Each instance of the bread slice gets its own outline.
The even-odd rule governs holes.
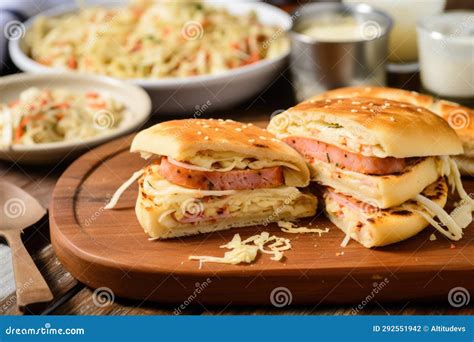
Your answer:
[[[170,157],[180,162],[186,162],[198,166],[210,166],[217,162],[224,161],[229,162],[247,159],[256,160],[263,167],[281,165],[283,166],[286,185],[303,187],[309,185],[309,171],[303,158],[294,150],[267,131],[251,124],[245,124],[229,120],[222,120],[189,119],[185,120],[174,120],[161,123],[139,132],[135,137],[131,146],[131,152],[140,152],[146,155],[157,155]]]
[[[435,181],[440,177],[439,170],[436,157],[428,157],[422,159],[406,168],[403,172],[389,175],[368,175],[339,168],[331,164],[315,159],[309,165],[312,176],[312,180],[322,185],[331,187],[340,192],[355,198],[361,201],[367,202],[380,208],[387,208],[399,205],[417,195],[426,187]]]
[[[351,238],[359,242],[365,247],[369,248],[388,245],[405,240],[417,234],[430,224],[420,215],[409,210],[411,208],[428,213],[418,205],[416,201],[410,200],[401,205],[385,209],[380,209],[364,210],[364,206],[360,209],[354,206],[345,206],[341,208],[341,205],[337,202],[327,192],[323,195],[326,214],[333,224],[334,224],[346,234],[349,234]],[[448,188],[444,178],[440,178],[426,188],[421,193],[442,207],[446,204],[448,193]]]
[[[229,229],[235,227],[241,227],[255,225],[264,225],[281,220],[287,220],[291,221],[303,217],[309,217],[315,214],[317,206],[317,197],[311,194],[303,192],[294,187],[285,186],[278,188],[231,191],[206,191],[182,188],[156,176],[159,179],[153,180],[143,178],[139,180],[139,194],[137,198],[135,210],[139,222],[145,231],[151,238],[164,239],[192,235]]]
[[[427,109],[396,101],[368,98],[355,97],[338,99],[312,100],[301,103],[276,116],[271,120],[267,129],[281,138],[292,136],[298,136],[312,138],[333,145],[350,152],[382,158],[389,157],[399,158],[462,154],[463,150],[461,142],[453,129],[449,126],[447,122]]]
[[[366,97],[393,100],[407,103],[426,108],[446,120],[451,127],[455,130],[462,142],[464,151],[464,155],[470,158],[474,158],[474,110],[456,103],[436,98],[413,91],[384,87],[346,87],[328,91],[310,98],[308,101],[321,100],[328,98],[338,98]],[[462,159],[456,159],[463,175],[473,175],[474,163]]]

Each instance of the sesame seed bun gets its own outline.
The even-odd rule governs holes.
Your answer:
[[[327,98],[341,98],[366,97],[393,100],[407,103],[426,108],[446,120],[450,126],[454,129],[461,140],[463,145],[464,153],[465,158],[461,158],[462,162],[458,163],[464,175],[472,175],[474,169],[472,160],[474,157],[474,110],[456,103],[440,99],[437,99],[431,96],[411,91],[393,88],[383,87],[346,87],[328,91],[310,98],[308,101],[317,100],[323,100]]]
[[[349,98],[314,100],[305,101],[274,117],[271,121],[267,129],[280,137],[299,136],[316,139],[348,151],[381,158],[390,157],[402,158],[462,154],[463,150],[461,142],[456,133],[445,120],[423,107],[413,105],[396,101],[373,98],[355,97]]]
[[[132,141],[131,152],[139,152],[171,157],[175,160],[184,162],[201,152],[205,152],[212,158],[212,153],[227,152],[243,157],[291,165],[293,167],[284,167],[285,185],[303,187],[309,184],[309,171],[302,156],[290,147],[265,130],[250,124],[245,124],[230,120],[195,119],[169,121],[161,123],[139,132]]]

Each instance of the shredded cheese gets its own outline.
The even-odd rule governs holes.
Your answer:
[[[450,215],[456,223],[457,225],[463,229],[467,227],[472,221],[472,211],[471,204],[466,202],[463,198],[457,205]]]
[[[169,215],[175,212],[177,210],[173,209],[172,209],[164,211],[159,217],[158,220],[159,223],[163,223],[164,219]]]
[[[170,163],[176,166],[184,168],[190,170],[199,171],[203,171],[208,172],[213,171],[226,172],[232,170],[235,166],[235,162],[227,167],[226,168],[218,169],[212,169],[204,167],[194,165],[177,161],[172,158],[168,156],[167,159]]]
[[[283,232],[292,234],[307,233],[318,233],[320,238],[323,233],[327,233],[329,232],[329,228],[324,229],[324,230],[316,228],[301,227],[297,227],[294,223],[286,221],[278,221],[277,223]]]
[[[244,244],[253,243],[257,246],[262,253],[268,254],[272,254],[271,260],[277,261],[281,260],[283,256],[282,252],[291,248],[291,244],[289,239],[282,238],[274,236],[270,236],[268,232],[263,232],[259,235],[255,235],[247,239],[243,242]],[[265,246],[268,246],[268,249],[265,249]]]
[[[474,200],[468,195],[463,187],[459,170],[454,160],[450,159],[449,159],[451,174],[452,174],[455,186],[461,199],[470,204],[471,208],[471,210],[474,209]]]
[[[426,197],[420,194],[414,197],[420,206],[421,205],[428,213],[432,213],[441,221],[448,231],[454,240],[459,240],[462,236],[462,230],[449,214],[439,205]],[[446,232],[446,230],[442,228],[442,233]],[[450,237],[449,234],[444,234],[448,237]],[[424,218],[426,215],[424,212]]]
[[[146,175],[144,180],[143,189],[146,194],[155,197],[164,196],[172,194],[180,194],[199,195],[200,197],[211,196],[224,196],[236,194],[238,192],[235,190],[207,190],[191,189],[182,187],[171,183],[163,179],[155,180],[153,179],[153,175]]]
[[[263,232],[260,234],[252,236],[242,242],[240,234],[235,234],[232,240],[226,244],[219,247],[229,249],[231,251],[226,252],[223,257],[205,256],[189,256],[189,260],[199,260],[201,269],[203,263],[208,262],[228,264],[253,263],[259,251],[263,253],[272,255],[271,260],[278,261],[282,259],[284,251],[291,249],[291,244],[289,239],[274,236],[270,236],[269,232]]]
[[[453,211],[449,214],[440,206],[426,197],[420,194],[414,198],[425,211],[411,208],[406,208],[420,215],[425,219],[442,234],[452,240],[456,241],[462,238],[463,232],[462,230],[468,226],[472,221],[472,211],[474,208],[474,202],[471,197],[467,194],[463,187],[459,170],[455,162],[447,156],[441,156],[439,168],[442,176],[446,176],[453,193],[456,189],[461,200],[455,207]],[[442,226],[432,217],[437,217],[443,226]]]
[[[297,171],[301,171],[297,167],[289,163],[283,161],[262,159],[260,160],[250,161],[248,157],[242,156],[230,156],[215,154],[217,155],[196,155],[186,162],[180,162],[168,156],[167,158],[170,163],[176,166],[191,170],[209,172],[227,172],[236,169],[250,169],[254,170],[269,167],[280,166]],[[215,168],[214,166],[217,162],[221,167]]]
[[[442,234],[450,239],[455,241],[459,240],[462,236],[458,236],[450,230],[449,229],[449,228],[445,229],[435,220],[430,215],[425,212],[421,210],[411,209],[411,211],[421,216],[427,221]]]
[[[346,234],[346,235],[342,241],[340,245],[341,247],[345,248],[348,244],[349,243],[351,238],[350,234]]]
[[[116,205],[122,194],[135,182],[143,175],[145,171],[143,169],[133,173],[133,175],[118,188],[112,197],[110,201],[104,208],[105,209],[113,209]]]
[[[448,182],[451,186],[453,190],[456,189],[458,193],[460,198],[471,205],[471,209],[474,209],[474,200],[468,195],[463,187],[461,177],[459,170],[455,161],[447,156],[440,156],[441,164],[441,176],[447,176]]]

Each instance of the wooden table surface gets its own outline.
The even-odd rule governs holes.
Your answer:
[[[93,291],[77,281],[72,276],[61,264],[56,257],[50,242],[48,220],[46,217],[35,226],[27,229],[23,235],[24,243],[54,294],[54,301],[44,309],[34,311],[28,310],[27,314],[82,315],[174,315],[176,307],[116,298],[112,304],[102,307],[94,304]],[[251,121],[264,125],[272,113],[290,107],[294,102],[289,76],[285,73],[257,97],[234,109],[215,113],[206,112],[200,117],[214,117],[231,118],[241,121]],[[67,163],[43,167],[34,167],[16,164],[12,162],[0,162],[0,180],[11,182],[21,187],[37,198],[43,206],[48,207],[53,189],[58,178],[67,167]],[[300,315],[353,315],[353,306],[319,306],[278,308],[274,307],[211,307],[202,305],[198,298],[181,313],[194,315],[277,314]],[[388,305],[379,303],[375,298],[357,314],[391,315],[398,314],[474,314],[474,307],[470,306],[455,309],[449,305],[447,300],[442,303],[414,303],[400,298],[400,302]],[[0,315],[17,315],[15,291],[11,262],[11,253],[4,241],[0,244]],[[418,85],[417,75],[399,79],[398,86],[410,89],[417,89]],[[170,118],[161,116],[153,116],[148,125]]]

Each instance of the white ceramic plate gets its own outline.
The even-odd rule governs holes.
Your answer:
[[[82,92],[94,91],[114,98],[124,104],[126,108],[123,119],[116,129],[99,136],[77,141],[56,142],[33,145],[13,145],[9,147],[0,147],[0,159],[30,164],[49,164],[72,158],[98,145],[138,129],[149,117],[151,110],[151,102],[146,92],[137,86],[105,77],[66,73],[32,74],[19,74],[0,78],[0,102],[5,103],[17,99],[20,93],[30,87],[66,88],[73,91]]]
[[[144,88],[152,97],[154,112],[165,114],[184,114],[193,115],[203,107],[213,110],[232,106],[259,93],[274,80],[285,65],[289,52],[288,50],[278,58],[260,61],[251,65],[237,68],[218,75],[208,75],[180,78],[156,79],[133,79],[129,81]],[[285,12],[274,6],[265,3],[240,1],[215,1],[209,1],[215,6],[221,6],[227,8],[232,14],[241,15],[253,10],[263,24],[277,26],[288,32],[291,26],[291,17]],[[22,71],[41,73],[57,70],[43,65],[32,60],[25,52],[25,45],[23,39],[9,41],[9,50],[13,61]],[[44,16],[56,16],[77,11],[77,7],[73,5],[56,7],[40,14]],[[25,23],[26,32],[37,17],[33,17]],[[118,2],[114,2],[115,7]]]

